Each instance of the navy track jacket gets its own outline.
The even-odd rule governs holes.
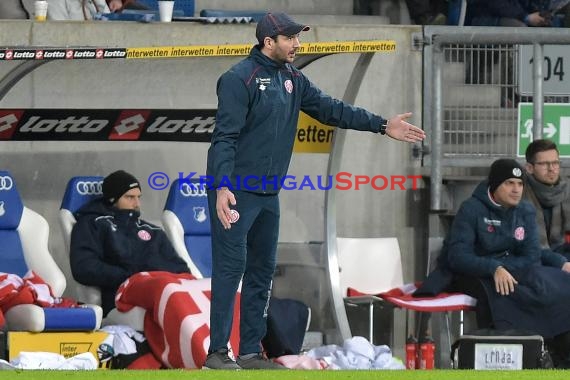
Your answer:
[[[115,294],[120,284],[133,274],[144,271],[167,271],[175,273],[181,273],[190,272],[185,262],[176,252],[162,229],[141,219],[139,211],[129,210],[121,210],[107,205],[103,199],[97,199],[83,206],[76,214],[77,222],[73,229],[71,238],[70,263],[73,277],[81,284],[101,288],[103,308],[105,316],[114,306],[114,300]]]
[[[291,157],[296,134],[299,112],[301,110],[324,124],[363,131],[379,132],[381,125],[386,122],[383,118],[360,108],[344,103],[325,94],[309,81],[301,71],[289,64],[281,64],[272,60],[261,52],[258,46],[254,46],[248,57],[235,65],[220,77],[217,84],[218,106],[216,124],[208,154],[207,175],[214,180],[214,188],[226,186],[233,190],[241,190],[272,194],[277,193],[287,172]],[[247,179],[247,188],[240,187]]]

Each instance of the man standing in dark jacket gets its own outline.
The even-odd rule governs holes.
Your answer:
[[[102,185],[103,197],[88,203],[75,214],[77,221],[71,234],[70,261],[72,274],[75,280],[84,285],[101,288],[103,314],[105,315],[115,307],[115,294],[120,284],[133,274],[144,271],[166,271],[176,273],[189,272],[187,264],[176,252],[162,229],[139,218],[141,191],[139,182],[135,177],[125,171],[119,170],[107,176]]]
[[[258,22],[256,33],[258,44],[252,48],[248,57],[234,66],[220,77],[217,84],[218,110],[207,163],[207,175],[212,181],[208,195],[210,213],[219,217],[212,219],[212,234],[213,264],[209,354],[204,366],[213,369],[269,369],[281,367],[264,359],[260,342],[265,334],[267,308],[276,261],[276,248],[278,239],[279,209],[278,193],[286,176],[292,153],[298,119],[301,110],[323,123],[334,126],[384,134],[398,140],[409,142],[421,141],[425,136],[424,131],[404,121],[412,114],[398,115],[388,120],[362,109],[342,102],[323,93],[292,65],[299,45],[299,32],[309,30],[309,26],[298,24],[284,13],[268,13]],[[233,305],[240,280],[242,280],[240,322],[240,351],[236,363],[229,357],[227,346],[231,330]]]

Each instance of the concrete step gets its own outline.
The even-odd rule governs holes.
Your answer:
[[[517,136],[516,122],[512,120],[494,120],[490,121],[484,120],[464,120],[456,121],[458,120],[450,121],[444,120],[443,131],[444,134],[452,135],[456,134],[460,135],[477,134],[483,134],[489,136]]]
[[[291,15],[296,14],[331,15],[353,15],[353,1],[347,1],[313,0],[312,1],[302,0],[283,0],[277,1],[265,0],[242,0],[238,1],[232,0],[196,0],[195,5],[196,13],[203,9],[244,10],[266,11],[270,10],[274,12],[286,12]]]
[[[445,49],[444,54],[444,58],[446,62],[465,62],[468,55],[469,50],[462,46],[454,49]]]
[[[457,155],[474,158],[491,155],[496,157],[506,155],[513,157],[516,153],[516,139],[513,137],[507,138],[503,137],[492,140],[481,138],[468,137],[455,140],[451,143],[444,144],[442,148],[444,155]]]
[[[290,15],[297,22],[312,26],[321,25],[386,25],[390,24],[390,20],[387,16],[365,15],[330,15],[328,14],[322,15],[302,14]]]
[[[517,116],[516,109],[473,107],[466,108],[456,107],[449,107],[444,110],[444,121],[443,132],[444,152],[449,153],[472,154],[477,155],[510,153],[516,151],[517,132],[516,125]]]
[[[448,147],[450,151],[462,152],[463,151],[471,151],[475,153],[480,152],[495,151],[493,148],[509,146],[516,143],[516,135],[493,135],[487,132],[481,132],[477,131],[473,133],[444,133],[443,139],[444,147]]]
[[[445,84],[465,84],[465,67],[464,63],[460,62],[450,62],[444,64],[443,69],[443,75],[445,79]]]
[[[444,86],[443,91],[443,101],[445,106],[467,106],[476,105],[480,107],[500,107],[501,103],[501,88],[497,87],[482,85],[453,85],[451,86]]]
[[[468,120],[477,120],[489,122],[500,121],[516,121],[518,117],[518,110],[515,108],[489,107],[469,106],[462,107],[453,106],[446,106],[444,110],[444,121],[458,121],[460,122]]]

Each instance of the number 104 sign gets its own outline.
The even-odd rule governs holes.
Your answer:
[[[543,89],[544,95],[566,95],[570,94],[570,75],[566,75],[565,70],[570,63],[570,50],[567,45],[543,45]],[[519,45],[519,79],[519,95],[532,95],[533,91],[533,45]]]

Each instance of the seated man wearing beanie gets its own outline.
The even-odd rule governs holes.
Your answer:
[[[541,251],[534,209],[530,203],[523,201],[523,168],[513,159],[498,159],[492,165],[487,179],[479,184],[470,198],[463,202],[455,217],[438,259],[439,278],[448,283],[441,286],[444,290],[462,292],[477,299],[477,322],[480,328],[493,328],[501,330],[515,329],[529,331],[543,336],[549,343],[559,359],[554,363],[564,367],[570,362],[570,302],[570,274],[556,267],[541,265]]]
[[[104,316],[115,307],[115,293],[122,282],[135,273],[143,271],[166,271],[176,273],[190,272],[183,258],[179,257],[162,229],[141,219],[140,218],[141,190],[139,181],[129,173],[121,170],[109,174],[104,180],[102,186],[103,197],[92,201],[81,208],[75,215],[77,222],[72,230],[70,253],[70,262],[72,274],[75,280],[84,285],[101,288],[102,298],[102,305]]]

